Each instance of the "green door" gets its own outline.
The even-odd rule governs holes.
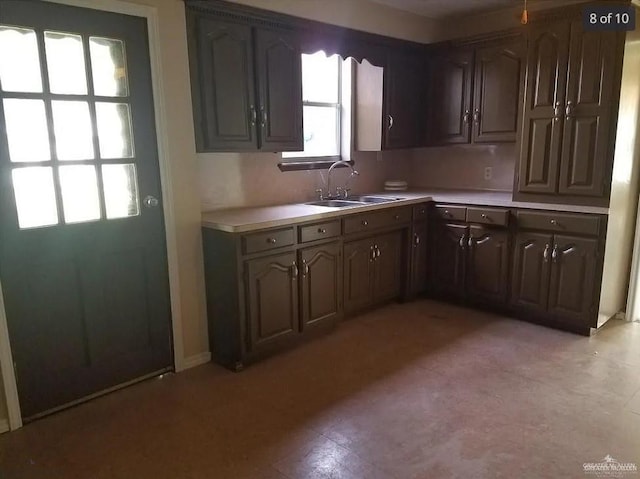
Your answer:
[[[171,369],[172,361],[168,272],[147,36],[146,19],[48,3],[3,0],[0,4],[0,271],[22,414],[27,419],[123,383]]]

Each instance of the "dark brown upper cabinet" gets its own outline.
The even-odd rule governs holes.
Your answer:
[[[467,48],[451,50],[434,58],[430,65],[431,89],[429,108],[431,112],[428,124],[430,143],[439,144],[450,144],[469,143],[471,138],[470,124],[473,65],[473,50]]]
[[[430,101],[427,106],[431,112],[429,117],[428,128],[429,143],[438,145],[476,143],[516,142],[524,76],[524,42],[518,37],[502,41],[450,49],[436,56],[431,63],[431,86]]]
[[[385,80],[384,91],[385,97],[384,108],[385,112],[383,116],[386,120],[386,126],[383,130],[384,144],[385,149],[413,148],[420,146],[421,136],[424,127],[423,114],[423,89],[424,69],[421,57],[410,54],[399,54],[395,52],[389,58],[388,66],[385,72]]]
[[[616,118],[620,84],[624,35],[613,32],[585,32],[579,20],[533,26],[529,34],[529,39],[522,134],[520,141],[520,162],[516,178],[515,199],[553,202],[563,196],[563,203],[606,205],[608,201],[615,137]]]
[[[424,101],[423,86],[425,75],[424,61],[421,56],[410,52],[394,51],[388,54],[386,66],[378,66],[367,63],[356,64],[355,85],[355,148],[360,151],[377,151],[394,149],[413,148],[423,145],[422,134],[424,127]]]
[[[216,151],[298,151],[303,148],[302,125],[302,100],[301,53],[296,34],[291,31],[256,27],[246,24],[226,21],[189,11],[189,40],[196,147],[199,152]]]

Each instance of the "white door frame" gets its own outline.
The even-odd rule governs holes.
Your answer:
[[[174,362],[175,371],[182,371],[185,367],[182,331],[182,321],[180,301],[180,284],[179,279],[175,213],[174,208],[170,163],[168,155],[168,130],[166,124],[166,112],[161,61],[159,24],[157,8],[118,0],[45,0],[50,2],[129,15],[146,18],[148,29],[150,58],[159,166],[160,170],[164,215],[170,290]],[[4,386],[9,419],[9,429],[14,430],[22,427],[22,422],[5,311],[0,284],[0,364]]]

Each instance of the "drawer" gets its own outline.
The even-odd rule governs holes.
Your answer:
[[[428,205],[426,204],[421,204],[413,206],[413,220],[416,221],[427,219],[428,215]]]
[[[340,236],[341,232],[341,227],[339,219],[334,221],[324,222],[300,227],[300,242],[304,243],[333,237]]]
[[[445,205],[439,204],[435,206],[435,211],[436,217],[438,217],[448,221],[454,220],[457,221],[466,221],[466,207],[462,206],[450,205]]]
[[[283,229],[266,231],[258,233],[243,236],[242,241],[244,254],[248,254],[273,249],[281,247],[293,245],[295,240],[293,227]]]
[[[538,212],[526,211],[517,211],[517,223],[519,228],[532,229],[538,229],[556,232],[568,232],[595,236],[599,234],[600,218],[597,216],[569,213]]]
[[[391,226],[395,224],[400,224],[410,222],[412,213],[411,207],[405,207],[403,208],[395,208],[370,212],[348,217],[344,219],[344,234],[351,234]]]
[[[466,217],[467,222],[477,223],[489,225],[504,226],[508,226],[509,210],[498,208],[468,207]]]

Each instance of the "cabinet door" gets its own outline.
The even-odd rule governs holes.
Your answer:
[[[345,243],[344,248],[344,309],[349,312],[357,310],[372,304],[374,257],[373,240],[369,238],[367,239]]]
[[[419,138],[424,128],[424,122],[421,117],[424,111],[423,104],[423,70],[420,58],[410,55],[399,55],[395,54],[389,59],[388,66],[384,72],[385,118],[383,122],[383,144],[385,149],[402,148],[410,148],[419,146]]]
[[[473,121],[473,143],[515,142],[518,129],[522,90],[522,83],[524,79],[524,45],[520,39],[506,44],[476,49],[474,84]]]
[[[301,151],[303,147],[302,90],[301,52],[296,35],[290,32],[261,29],[256,29],[256,53],[257,77],[259,96],[259,106],[258,119],[260,126],[260,149],[271,151]]]
[[[473,66],[473,51],[466,49],[460,50],[453,50],[436,59],[432,65],[430,77],[432,88],[430,98],[431,105],[426,106],[432,110],[428,127],[432,144],[443,144],[470,143],[471,99]]]
[[[573,195],[600,197],[605,195],[608,167],[612,162],[611,128],[614,115],[618,114],[613,99],[615,89],[614,82],[618,75],[616,63],[619,35],[615,32],[584,32],[580,20],[572,23],[570,48],[567,91],[562,156],[560,170],[559,193]]]
[[[400,296],[403,281],[402,276],[402,233],[399,231],[375,237],[373,249],[377,251],[374,263],[374,301],[383,301]]]
[[[316,325],[335,321],[340,317],[342,309],[342,258],[341,245],[339,241],[315,247],[307,248],[300,251],[301,283],[301,301],[302,329],[306,330]]]
[[[564,110],[567,62],[569,43],[569,23],[562,22],[550,25],[543,25],[532,28],[529,38],[522,133],[520,149],[520,158],[518,188],[519,192],[538,193],[553,193],[557,192],[559,161],[561,152],[562,128],[564,120]]]
[[[515,242],[514,249],[511,304],[525,309],[540,312],[546,311],[547,307],[552,241],[552,235],[539,233],[522,232],[517,234]]]
[[[595,310],[592,311],[597,295],[595,291],[596,257],[598,246],[598,240],[568,236],[556,235],[553,249],[549,298],[549,312],[575,322],[592,322],[591,326],[595,327],[597,316]]]
[[[255,118],[253,54],[251,28],[243,25],[222,22],[198,16],[195,30],[197,37],[195,51],[191,51],[191,68],[194,84],[198,85],[193,90],[196,142],[198,151],[224,151],[257,149]]]
[[[465,261],[468,229],[466,225],[444,224],[436,222],[432,229],[433,235],[431,265],[432,263],[432,287],[434,291],[448,295],[463,296],[465,287],[464,283]]]
[[[299,273],[296,266],[296,256],[293,252],[252,260],[246,262],[247,274],[247,303],[249,323],[249,349],[254,351],[273,343],[295,335],[299,330],[298,301],[298,281]]]
[[[494,230],[472,225],[469,232],[468,251],[468,266],[466,278],[469,293],[474,299],[487,301],[498,304],[505,303],[507,298],[509,266],[509,233],[505,230]]]
[[[414,223],[411,247],[410,282],[410,292],[413,294],[418,294],[426,291],[428,284],[429,261],[428,254],[429,256],[428,237],[428,222]]]

